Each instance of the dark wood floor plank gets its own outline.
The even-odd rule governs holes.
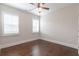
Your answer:
[[[78,54],[78,50],[73,48],[68,47],[61,45],[53,43],[39,39],[40,40],[37,40],[30,42],[17,45],[11,47],[5,48],[1,50],[1,55],[4,56],[37,56],[35,55],[44,56],[77,56]]]
[[[0,50],[0,57],[1,55],[1,48]]]

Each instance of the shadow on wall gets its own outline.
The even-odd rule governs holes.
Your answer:
[[[73,48],[78,49],[76,48],[78,47],[73,44],[66,43],[62,41],[59,41],[54,38],[53,37],[53,36],[46,34],[42,34],[42,39],[47,41],[51,42],[62,45]]]

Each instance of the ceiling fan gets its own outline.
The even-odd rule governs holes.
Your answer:
[[[40,8],[45,10],[49,10],[49,9],[46,3],[29,3],[35,6],[39,9]],[[40,10],[39,13],[41,12]]]

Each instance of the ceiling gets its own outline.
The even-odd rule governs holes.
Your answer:
[[[40,14],[39,13],[36,6],[33,5],[29,3],[15,3],[17,4],[9,3],[5,3],[5,5],[6,5],[17,8],[21,10],[27,11],[33,14],[37,15],[44,15],[48,13],[48,12],[52,12],[57,9],[67,6],[71,5],[71,3],[47,3],[47,5],[49,8],[49,10],[41,10],[44,11]]]

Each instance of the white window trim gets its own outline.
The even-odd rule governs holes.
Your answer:
[[[2,27],[2,35],[0,35],[1,36],[15,36],[19,35],[20,31],[20,28],[18,33],[14,33],[4,34],[4,14],[7,13],[5,14],[10,14],[14,15],[19,16],[19,15],[11,13],[6,12],[2,12],[1,15],[1,17],[2,21],[1,19],[2,25],[1,23]],[[19,26],[19,25],[18,24],[18,26]]]

